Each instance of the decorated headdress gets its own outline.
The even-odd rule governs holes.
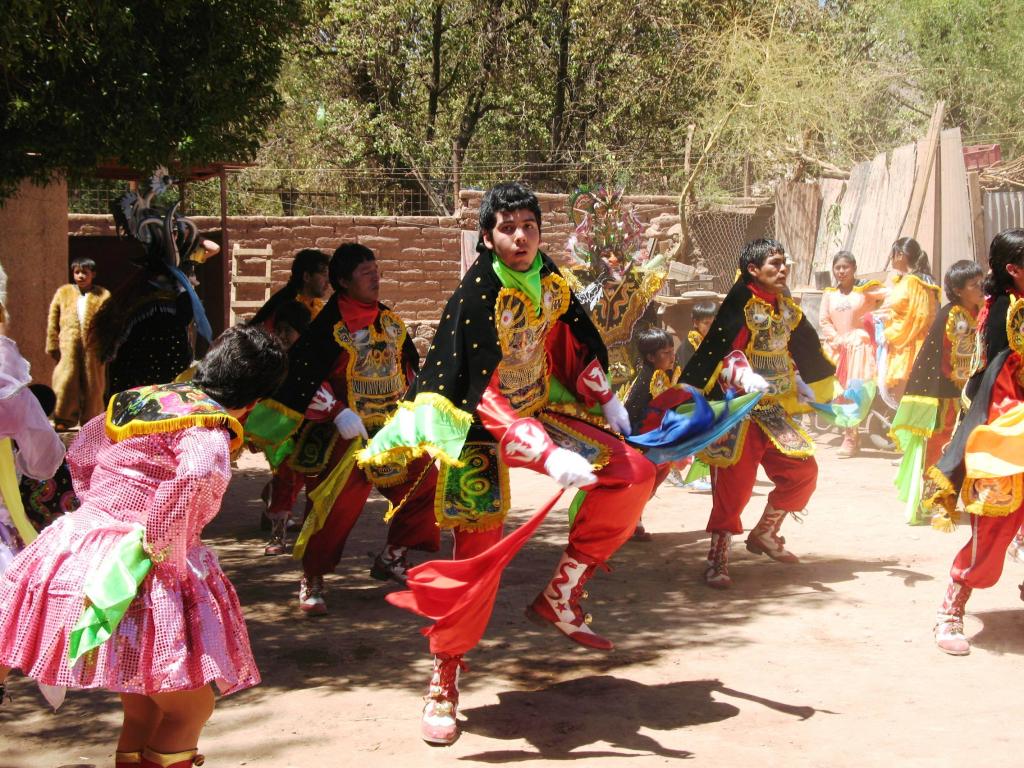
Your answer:
[[[208,342],[212,341],[212,330],[202,305],[185,272],[189,262],[202,263],[207,257],[198,228],[192,220],[178,213],[178,201],[167,208],[156,207],[154,200],[176,183],[163,166],[156,169],[148,181],[146,193],[128,192],[110,203],[118,234],[132,237],[143,246],[143,254],[135,260],[140,267],[157,274],[164,274],[172,278],[189,294],[198,333]]]
[[[632,379],[633,371],[628,346],[637,324],[664,281],[667,271],[662,256],[651,257],[644,238],[644,228],[634,207],[623,202],[624,188],[601,185],[592,188],[582,187],[571,196],[569,202],[569,218],[576,228],[567,243],[569,267],[573,272],[571,284],[581,302],[587,307],[608,348],[611,364],[610,377],[616,386]]]

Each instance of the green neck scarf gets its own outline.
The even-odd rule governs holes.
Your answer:
[[[507,267],[496,254],[492,253],[492,262],[494,271],[502,285],[506,288],[519,290],[526,294],[535,307],[535,313],[538,317],[541,312],[541,282],[540,273],[543,263],[539,250],[533,263],[526,272],[518,272]]]

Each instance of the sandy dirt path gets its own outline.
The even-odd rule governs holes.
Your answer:
[[[295,605],[298,571],[290,557],[262,557],[258,493],[267,475],[253,457],[244,457],[221,516],[206,530],[244,604],[263,685],[221,700],[200,744],[210,767],[270,767],[529,764],[656,765],[684,758],[704,765],[827,766],[964,766],[984,755],[990,765],[1018,765],[1020,745],[1010,730],[991,728],[1008,714],[1024,649],[1024,610],[1017,589],[1024,570],[1010,562],[998,586],[973,595],[967,629],[974,637],[974,652],[967,658],[951,658],[933,648],[930,630],[953,554],[966,538],[965,528],[951,535],[905,526],[893,492],[891,455],[870,452],[851,460],[837,460],[835,437],[821,442],[819,487],[803,524],[787,521],[783,533],[803,563],[785,567],[733,545],[733,590],[711,591],[700,581],[711,495],[665,487],[650,504],[644,518],[654,541],[626,544],[614,560],[615,571],[594,578],[587,604],[597,628],[618,644],[609,655],[586,651],[527,621],[522,610],[550,575],[565,540],[565,514],[556,510],[507,572],[485,642],[470,657],[462,688],[463,737],[451,748],[429,748],[418,739],[418,717],[430,665],[425,642],[416,631],[422,622],[387,605],[382,596],[395,587],[369,579],[367,552],[381,546],[383,501],[372,499],[328,588],[329,616],[315,620],[302,619]],[[9,768],[110,766],[120,711],[112,694],[71,692],[59,713],[50,713],[30,681],[14,677],[11,701],[0,708],[0,767]],[[555,490],[544,477],[515,471],[513,519],[522,520]],[[743,520],[749,528],[756,521],[770,486],[761,482]]]

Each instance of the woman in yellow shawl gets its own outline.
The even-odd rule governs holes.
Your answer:
[[[879,378],[880,392],[893,408],[901,398],[915,361],[937,312],[940,299],[940,288],[930,274],[927,255],[914,238],[904,237],[893,243],[890,260],[894,273],[890,278],[891,288],[883,306],[876,315],[883,319],[887,354],[885,365],[880,367]]]

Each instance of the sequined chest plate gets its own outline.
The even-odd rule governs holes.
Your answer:
[[[367,428],[380,428],[395,409],[397,402],[406,389],[406,382],[401,363],[401,352],[407,333],[404,323],[389,310],[381,310],[377,321],[367,329],[353,333],[349,332],[342,321],[336,324],[334,331],[335,340],[348,354],[346,380],[348,404],[362,419]]]
[[[975,320],[963,307],[955,306],[950,310],[945,327],[945,333],[950,345],[950,379],[961,389],[970,376],[973,368],[973,358],[976,346]]]
[[[756,296],[748,301],[744,308],[745,320],[751,336],[745,351],[752,368],[768,382],[771,388],[765,398],[780,397],[789,393],[795,388],[795,374],[788,346],[791,334],[801,319],[801,309],[789,298],[780,296],[777,309]]]
[[[499,292],[496,302],[494,319],[502,355],[498,368],[499,389],[519,415],[533,414],[546,404],[548,395],[546,339],[553,324],[567,309],[569,301],[569,288],[559,276],[551,274],[541,280],[541,310],[538,316],[534,303],[522,292],[516,289],[504,288]]]

